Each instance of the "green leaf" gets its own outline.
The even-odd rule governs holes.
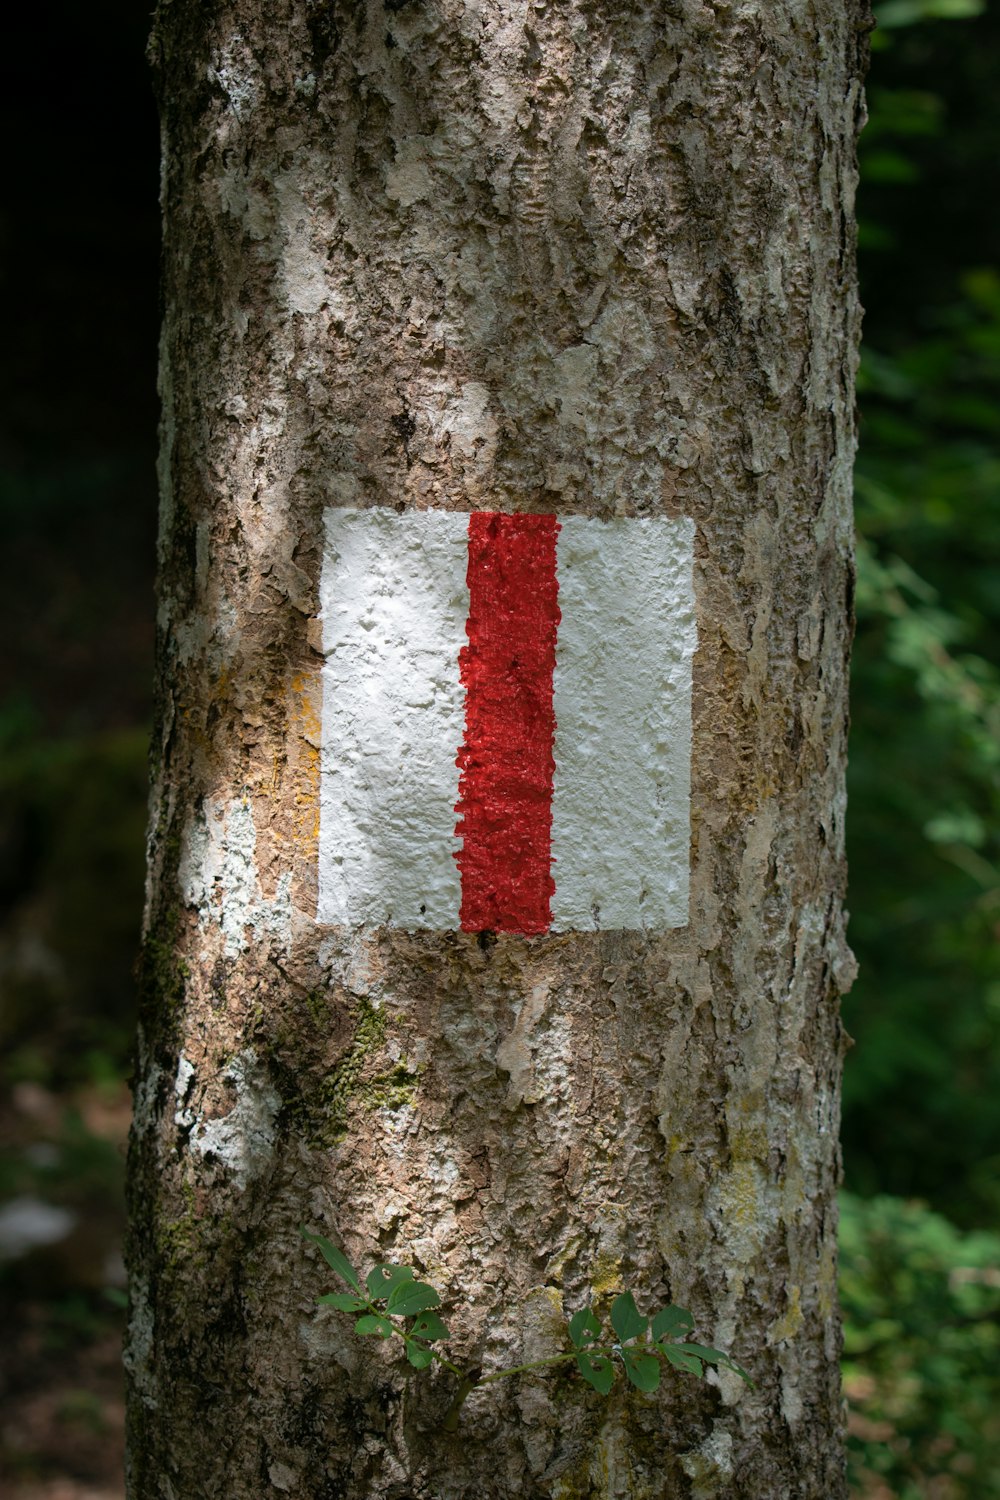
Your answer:
[[[434,1288],[424,1283],[407,1281],[397,1285],[389,1296],[386,1309],[388,1313],[399,1316],[410,1316],[440,1305],[440,1296]]]
[[[632,1348],[623,1348],[622,1356],[628,1378],[632,1384],[642,1391],[656,1391],[660,1382],[660,1364],[655,1355],[638,1351]]]
[[[653,1340],[658,1342],[666,1338],[675,1338],[689,1332],[694,1327],[694,1319],[688,1310],[669,1304],[654,1316],[651,1329]]]
[[[423,1312],[416,1319],[411,1330],[412,1336],[424,1339],[430,1342],[449,1337],[448,1329],[441,1319],[433,1312]]]
[[[357,1311],[366,1306],[365,1300],[352,1294],[329,1293],[321,1296],[317,1299],[319,1304],[329,1306],[342,1311]]]
[[[686,1341],[676,1346],[684,1352],[695,1354],[705,1362],[709,1364],[728,1363],[728,1356],[716,1349],[688,1341]]]
[[[390,1264],[382,1264],[374,1267],[368,1274],[366,1281],[369,1296],[374,1300],[386,1299],[396,1287],[404,1282],[413,1280],[414,1274],[411,1268]]]
[[[428,1367],[432,1362],[433,1356],[430,1350],[412,1342],[407,1338],[406,1346],[407,1359],[414,1368],[421,1369]]]
[[[303,1227],[301,1231],[304,1237],[317,1245],[326,1261],[337,1274],[360,1293],[362,1289],[360,1278],[343,1253],[328,1239],[321,1235],[311,1233]]]
[[[710,1365],[722,1366],[731,1370],[742,1378],[748,1385],[753,1386],[753,1382],[747,1373],[726,1354],[709,1346],[702,1346],[695,1343],[686,1342],[672,1346],[682,1353],[691,1354]]]
[[[639,1313],[631,1292],[625,1292],[618,1296],[612,1304],[610,1313],[612,1325],[619,1339],[623,1341],[640,1336],[646,1332],[648,1319]]]
[[[587,1352],[579,1352],[576,1358],[577,1366],[586,1381],[603,1396],[608,1394],[614,1382],[614,1369],[610,1359],[603,1355],[592,1355]]]
[[[699,1358],[691,1354],[686,1353],[677,1345],[667,1342],[660,1345],[663,1354],[672,1366],[700,1377],[704,1374],[704,1366]]]
[[[376,1314],[368,1314],[355,1321],[355,1332],[361,1335],[376,1335],[383,1338],[391,1337],[394,1328],[387,1318]]]
[[[570,1339],[576,1348],[583,1348],[587,1343],[592,1343],[599,1337],[601,1329],[600,1324],[590,1307],[579,1310],[570,1320],[568,1327]]]

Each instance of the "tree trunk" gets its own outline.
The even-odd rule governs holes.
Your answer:
[[[524,1497],[817,1497],[843,1496],[835,1264],[840,992],[852,973],[842,922],[846,670],[852,590],[850,492],[857,329],[852,206],[867,14],[859,0],[675,0],[601,8],[579,0],[273,0],[162,0],[152,46],[163,110],[165,251],[159,689],[136,1115],[131,1154],[130,1496],[135,1500]],[[476,512],[692,523],[697,633],[692,695],[689,914],[683,925],[544,932],[438,930],[367,920],[319,923],[323,525],[327,511]],[[655,1396],[619,1384],[606,1400],[567,1374],[510,1380],[473,1391],[454,1437],[441,1429],[454,1377],[410,1369],[315,1298],[336,1285],[299,1225],[328,1234],[358,1261],[408,1260],[445,1290],[456,1355],[487,1368],[559,1351],[560,1314],[630,1286],[642,1307],[670,1300],[693,1309],[700,1340],[729,1349],[754,1378],[668,1376]]]

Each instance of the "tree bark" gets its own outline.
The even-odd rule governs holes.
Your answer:
[[[151,47],[164,116],[164,322],[159,687],[136,1109],[130,1169],[129,1493],[133,1500],[580,1497],[816,1498],[843,1496],[835,1244],[841,991],[852,975],[842,922],[846,672],[852,593],[850,492],[857,309],[852,206],[868,11],[854,0],[668,0],[603,7],[580,0],[272,0],[162,0]],[[331,506],[693,518],[696,534],[690,922],[667,933],[605,931],[533,937],[323,927],[316,922],[321,638],[316,620],[324,508]],[[456,1351],[487,1368],[559,1351],[559,1314],[629,1286],[646,1307],[672,1300],[694,1310],[700,1339],[730,1349],[755,1379],[667,1377],[655,1397],[619,1385],[606,1400],[564,1374],[474,1390],[454,1437],[440,1427],[454,1384],[448,1373],[415,1373],[314,1300],[335,1283],[298,1227],[327,1232],[358,1261],[405,1259],[446,1289]]]

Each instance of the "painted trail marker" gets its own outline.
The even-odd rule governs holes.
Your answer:
[[[692,522],[682,518],[624,518],[606,522],[584,516],[328,509],[321,597],[324,649],[318,919],[324,923],[540,934],[548,931],[673,928],[688,922],[690,811],[691,667],[695,644]]]

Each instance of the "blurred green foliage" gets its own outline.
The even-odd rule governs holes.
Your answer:
[[[1000,1216],[1000,947],[1000,674],[996,667],[1000,551],[1000,277],[985,270],[962,279],[963,299],[944,311],[932,337],[892,357],[869,351],[860,379],[865,430],[857,477],[859,559],[850,790],[852,939],[861,962],[861,978],[844,1011],[860,1046],[849,1060],[845,1081],[846,1135],[850,1180],[862,1189],[925,1194],[965,1224]]]
[[[957,243],[914,284],[902,308],[887,295],[869,311],[859,387],[862,437],[857,472],[859,563],[849,802],[852,938],[862,971],[844,1013],[858,1046],[848,1059],[845,1078],[845,1144],[848,1184],[858,1190],[922,1195],[963,1224],[1000,1222],[1000,670],[1000,276],[995,268],[961,263],[978,246]],[[875,53],[870,93],[871,123],[862,140],[862,221],[869,231],[861,262],[911,260],[916,249],[898,238],[898,197],[926,191],[927,155],[951,126],[948,100],[910,82],[935,76],[917,47],[916,62],[887,68],[894,51]],[[930,24],[912,30],[963,35],[969,57],[984,44],[975,27]],[[877,13],[898,28],[904,13],[945,14],[940,8],[892,3]],[[939,81],[955,92],[962,87],[961,49]],[[887,154],[908,166],[886,173]]]
[[[986,78],[1000,66],[998,14],[977,0],[888,0],[877,9],[867,129],[861,143],[861,282],[869,307],[859,384],[861,443],[857,469],[858,576],[849,803],[850,930],[861,973],[843,1011],[857,1045],[847,1057],[844,1103],[845,1194],[840,1251],[852,1490],[872,1500],[987,1500],[1000,1494],[1000,802],[1000,225],[992,186],[981,173],[1000,145],[1000,121],[983,115]]]
[[[866,1201],[846,1194],[841,1209],[841,1295],[845,1318],[844,1384],[850,1402],[849,1453],[855,1492],[914,1500],[933,1494],[936,1500],[991,1500],[1000,1495],[1000,1357],[1000,1234],[990,1231],[963,1232],[922,1205],[882,1195]]]
[[[121,1076],[131,1051],[135,1004],[132,971],[142,909],[147,735],[144,727],[81,737],[47,738],[34,733],[30,709],[17,699],[0,718],[0,880],[11,894],[0,938],[0,966],[4,1001],[0,1014],[0,1054],[7,1083],[23,1080],[58,1088],[85,1080],[100,1084]]]

